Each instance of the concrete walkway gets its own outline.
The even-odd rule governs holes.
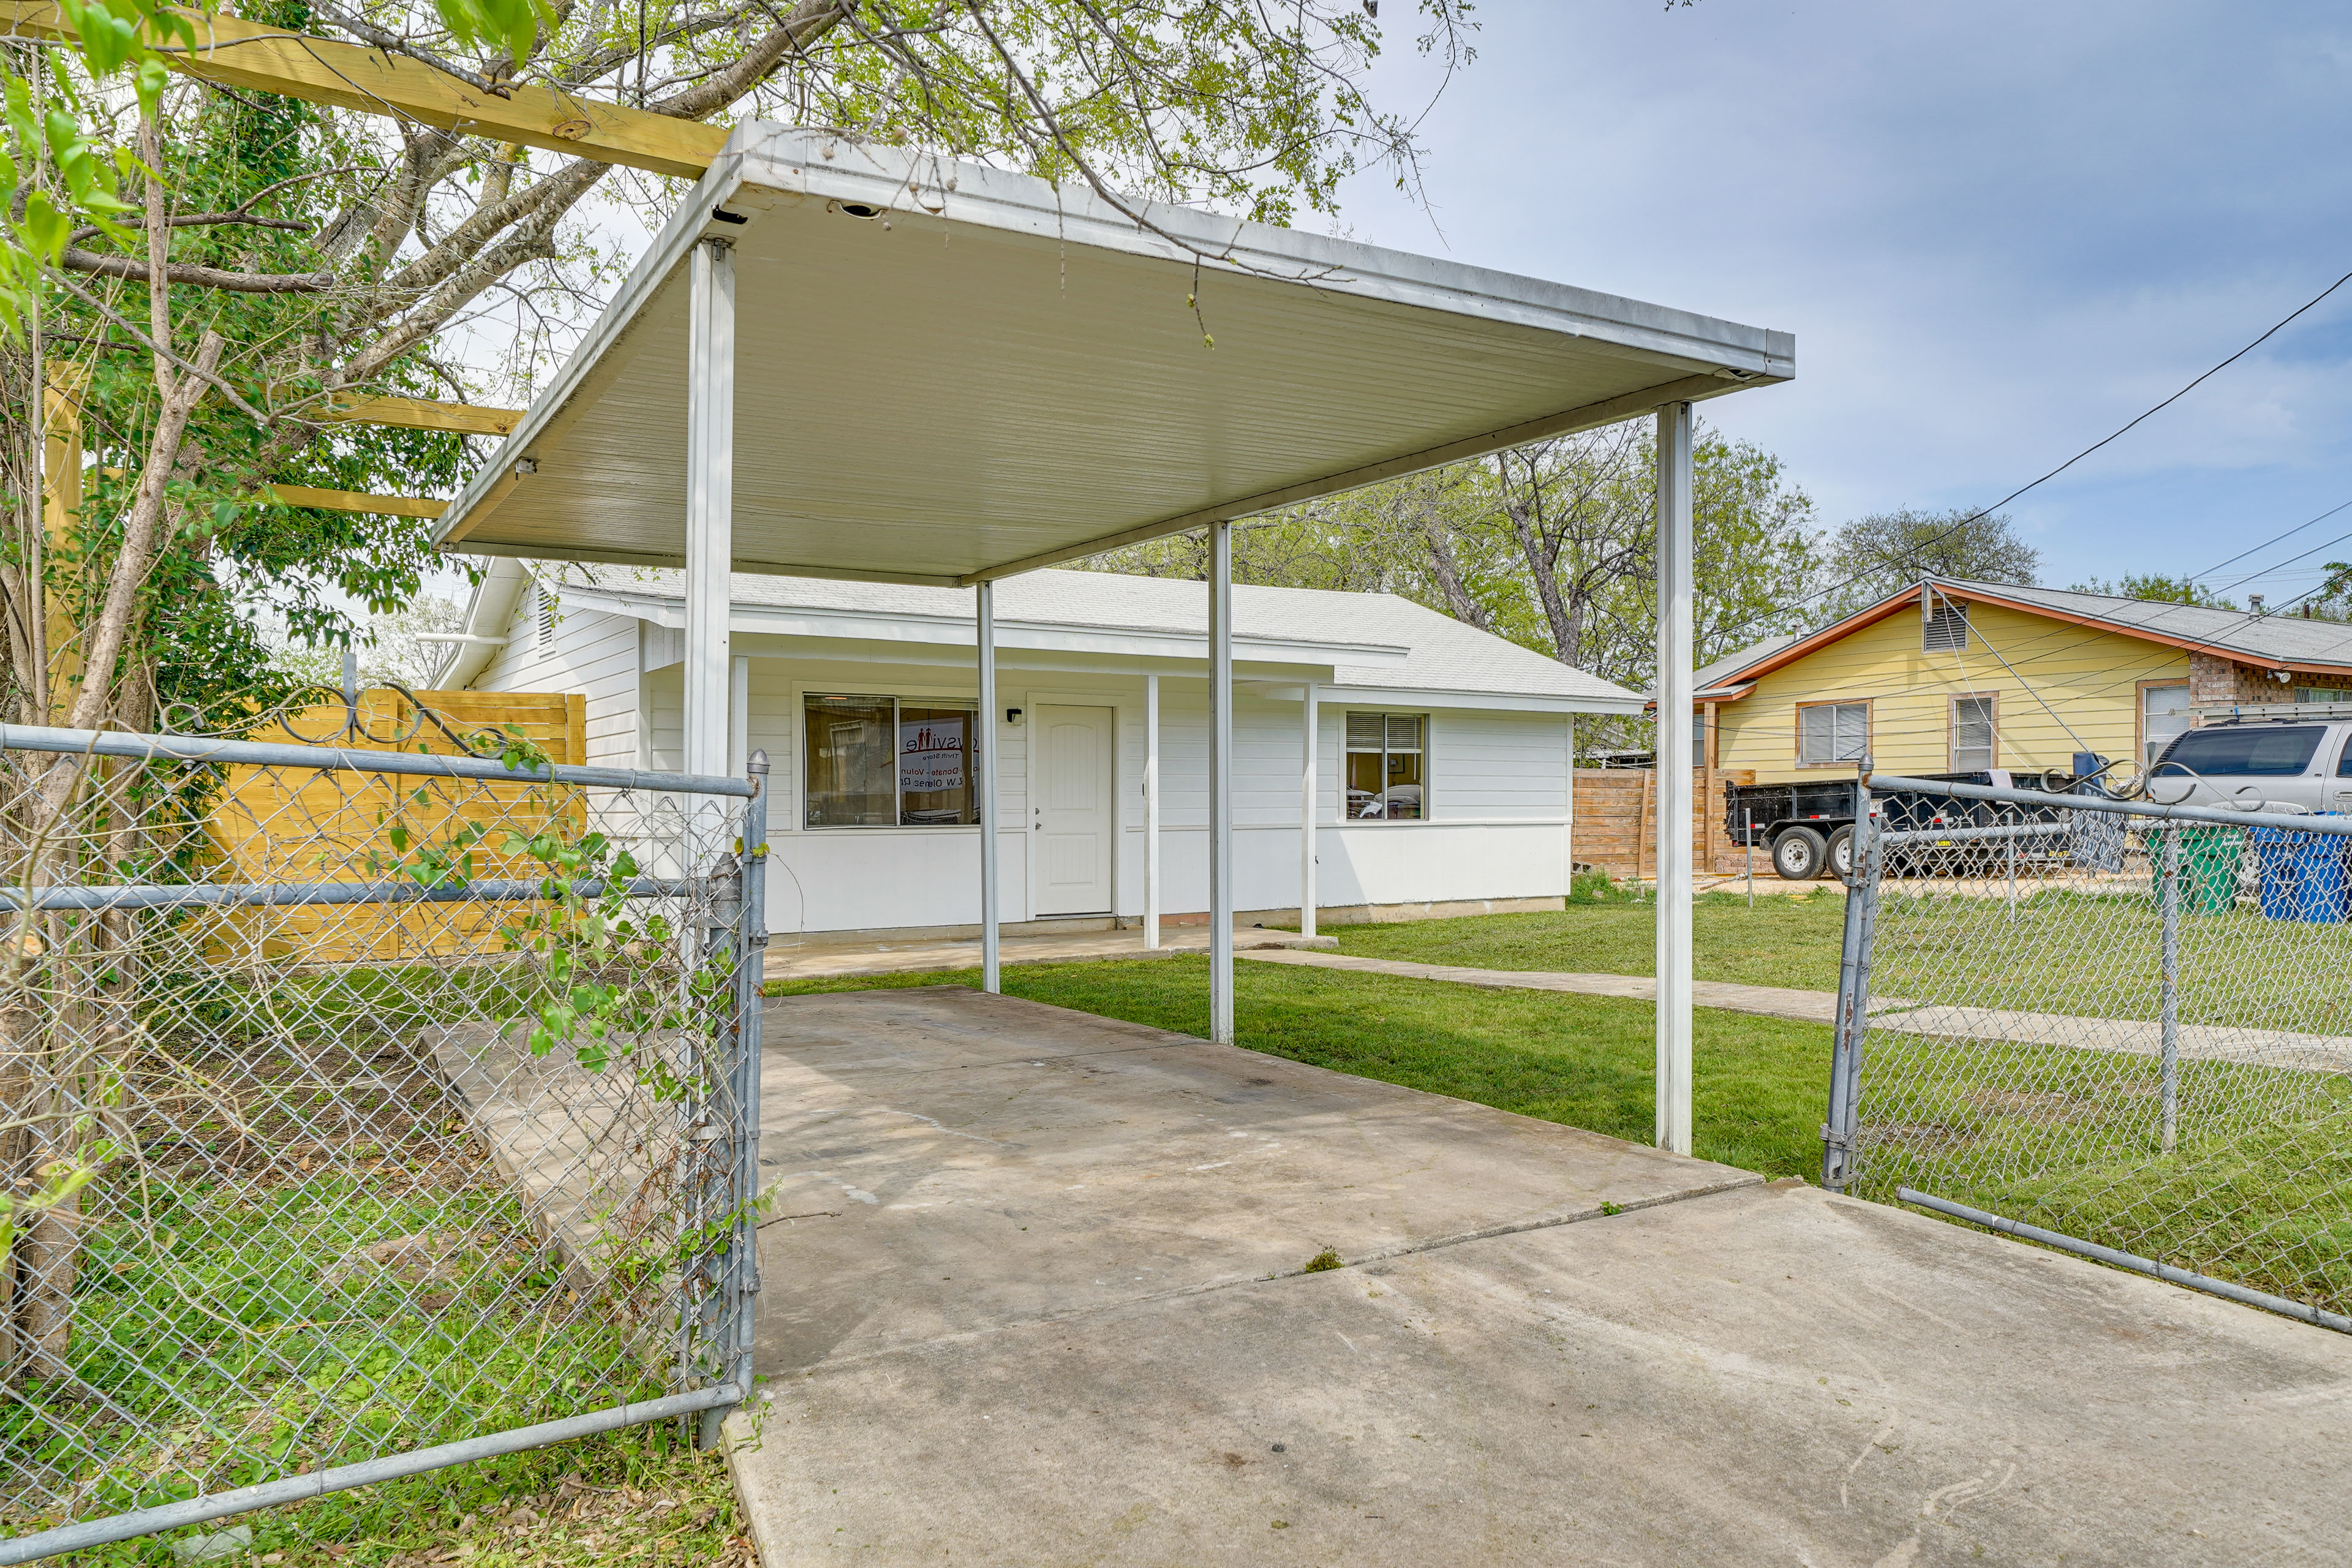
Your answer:
[[[1656,984],[1654,977],[1538,971],[1503,971],[1310,952],[1253,952],[1244,955],[1254,960],[1456,983],[1492,988],[1535,990],[1654,1002]],[[1835,994],[1697,980],[1692,987],[1696,1005],[1825,1025],[1834,1022]]]
[[[1442,1098],[1019,1000],[946,987],[778,998],[768,1014],[762,1163],[775,1199],[763,1232],[759,1410],[730,1422],[736,1478],[766,1568],[817,1563],[1472,1565],[1580,1563],[1900,1568],[1947,1563],[2318,1563],[2336,1561],[2352,1521],[2336,1457],[2352,1436],[2352,1342],[2312,1328],[1937,1221]]]
[[[1869,1011],[1871,1030],[1946,1038],[2032,1044],[2147,1057],[2160,1056],[2163,1032],[2158,1021],[2105,1019],[2029,1011],[1928,1005],[1895,997],[1875,997]],[[1243,955],[1255,961],[1354,971],[1504,989],[1522,989],[1654,1001],[1655,983],[1653,977],[1574,973],[1499,971],[1313,952],[1254,952]],[[2179,1026],[2176,1045],[2183,1059],[2229,1062],[2295,1070],[2336,1073],[2352,1069],[2352,1038],[2189,1022]],[[1693,999],[1701,1006],[1827,1026],[1834,1023],[1835,993],[1696,980]]]
[[[940,973],[977,967],[982,962],[981,942],[976,939],[770,947],[762,972],[768,981],[824,979],[898,973]],[[1208,951],[1210,927],[1195,925],[1164,927],[1160,949],[1146,949],[1140,930],[1075,932],[1003,938],[999,945],[1001,963],[1150,958]],[[1332,936],[1303,937],[1295,932],[1236,927],[1234,933],[1235,951],[1274,948],[1330,948],[1337,945]]]

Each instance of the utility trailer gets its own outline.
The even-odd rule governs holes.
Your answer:
[[[1851,877],[1853,830],[1859,784],[1855,778],[1840,778],[1787,784],[1727,784],[1724,828],[1733,843],[1767,848],[1774,871],[1783,879],[1802,881],[1834,875],[1842,879]],[[1979,826],[2019,821],[2018,807],[1905,791],[1879,795],[1885,826],[1891,830]],[[1934,780],[2042,791],[2057,796],[2071,794],[2086,776],[2054,773],[2024,774],[2000,770],[1923,775]],[[2022,820],[2057,820],[2061,805],[2055,801],[2049,809],[2027,808]]]

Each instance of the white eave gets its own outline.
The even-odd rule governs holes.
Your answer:
[[[729,239],[735,260],[733,565],[738,572],[962,586],[1689,401],[1793,376],[1790,335],[1549,282],[1156,204],[1145,208],[1155,233],[1083,189],[818,132],[753,122],[738,128],[578,351],[436,525],[442,548],[478,555],[676,566],[685,555],[688,257],[704,237]]]
[[[730,632],[873,643],[905,643],[975,647],[978,640],[973,619],[905,612],[759,605],[738,603],[730,609]],[[1169,629],[1133,629],[999,618],[994,625],[999,652],[1018,651],[1090,654],[1194,661],[1207,658],[1208,634]],[[1404,645],[1235,635],[1235,658],[1254,663],[1309,667],[1402,665],[1412,650]],[[673,629],[684,629],[685,605],[675,598],[566,584],[559,592],[565,607],[600,610]]]

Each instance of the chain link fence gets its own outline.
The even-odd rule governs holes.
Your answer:
[[[764,805],[757,775],[742,781],[553,765],[511,738],[499,756],[458,756],[5,727],[0,744],[0,1562],[16,1563],[652,1419],[697,1419],[706,1438],[749,1387]]]
[[[1824,1166],[1825,1183],[1870,1197],[1907,1203],[2352,1331],[2352,817],[2263,815],[1877,776],[1848,911]]]

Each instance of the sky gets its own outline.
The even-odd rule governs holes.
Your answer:
[[[1907,3],[1612,0],[1482,0],[1480,58],[1444,92],[1423,120],[1425,210],[1370,174],[1348,186],[1337,226],[1357,238],[1656,301],[1796,334],[1796,381],[1709,402],[1703,416],[1781,457],[1829,522],[1896,507],[1984,507],[2072,457],[2247,344],[2352,268],[2352,11],[2340,4]],[[2195,574],[2283,603],[2315,585],[2322,562],[2350,559],[2352,533],[2352,508],[2217,572],[2214,567],[2352,499],[2352,282],[2176,405],[2008,508],[2055,586],[2129,571]],[[1436,84],[1410,45],[1409,0],[1387,0],[1389,48],[1371,80],[1385,107],[1417,110]]]

